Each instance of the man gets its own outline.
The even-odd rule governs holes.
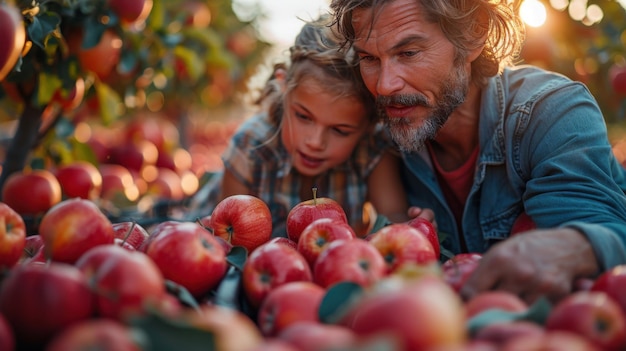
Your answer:
[[[423,208],[433,208],[439,231],[448,235],[442,245],[454,253],[467,252],[485,253],[481,263],[460,293],[467,299],[484,290],[501,289],[515,292],[530,303],[543,295],[555,302],[569,294],[578,278],[592,278],[606,269],[626,262],[626,172],[615,160],[608,140],[603,117],[594,99],[583,85],[556,74],[531,67],[510,67],[523,41],[523,25],[506,0],[333,0],[331,4],[338,30],[359,54],[359,66],[364,82],[375,98],[392,136],[403,153],[406,184],[414,216]],[[515,219],[527,215],[537,228],[510,236]]]

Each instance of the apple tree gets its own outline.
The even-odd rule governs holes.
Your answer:
[[[41,0],[0,0],[0,117],[4,156],[0,177],[0,190],[9,175],[27,167],[44,168],[68,159],[86,159],[94,162],[93,151],[74,137],[75,123],[86,118],[94,119],[105,126],[125,118],[132,118],[134,111],[184,110],[187,106],[200,105],[210,108],[231,102],[235,92],[252,73],[268,44],[257,37],[253,21],[240,21],[233,12],[230,0]]]

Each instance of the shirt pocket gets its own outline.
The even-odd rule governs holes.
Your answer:
[[[495,211],[488,216],[483,217],[480,222],[483,238],[486,243],[487,248],[498,242],[502,241],[510,236],[511,229],[516,219],[523,210],[523,206],[517,203],[507,206],[499,211]]]

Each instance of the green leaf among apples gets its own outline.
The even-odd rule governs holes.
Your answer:
[[[490,309],[476,315],[468,320],[467,324],[467,328],[470,335],[475,335],[477,331],[486,326],[495,323],[499,323],[515,321],[528,321],[536,323],[543,326],[552,309],[552,305],[545,297],[541,297],[530,306],[527,311],[521,312],[512,312],[496,309]]]
[[[212,332],[198,328],[175,319],[165,317],[155,312],[133,320],[131,323],[132,326],[141,330],[146,334],[151,351],[158,351],[181,350],[191,351],[200,350],[204,351],[217,350],[215,336]]]
[[[364,288],[358,284],[350,281],[344,281],[329,287],[320,304],[319,311],[319,319],[324,323],[335,324],[341,320],[350,309],[356,301],[360,300],[364,293]]]

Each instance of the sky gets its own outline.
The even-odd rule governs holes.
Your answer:
[[[245,12],[258,7],[267,15],[260,18],[260,24],[261,28],[260,33],[263,38],[269,42],[275,44],[278,49],[288,48],[294,40],[296,35],[303,25],[303,20],[311,20],[328,11],[328,5],[330,0],[233,0],[234,7],[240,16],[246,17]]]

